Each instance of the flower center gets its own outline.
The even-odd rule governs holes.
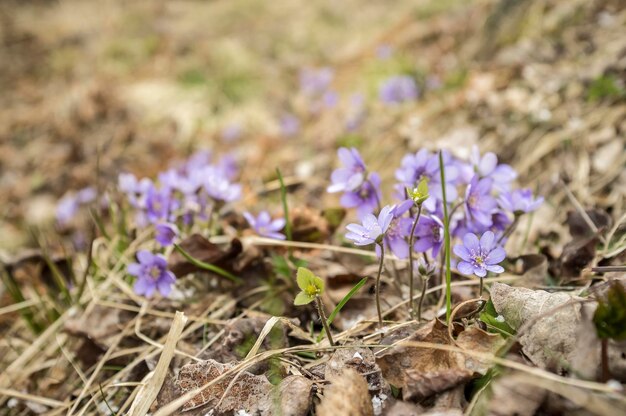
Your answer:
[[[154,280],[158,280],[159,277],[161,273],[159,268],[155,266],[154,266],[152,267],[151,268],[149,274]]]
[[[311,297],[316,296],[319,292],[318,288],[315,285],[311,284],[310,284],[306,287],[305,292],[306,294]]]

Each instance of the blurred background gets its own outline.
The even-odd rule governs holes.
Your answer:
[[[550,198],[534,227],[549,229],[565,199],[561,178],[585,206],[593,205],[622,213],[626,188],[626,138],[626,12],[623,1],[555,0],[413,0],[379,1],[333,0],[99,1],[77,0],[3,1],[0,5],[0,251],[4,254],[33,243],[29,229],[54,229],[58,201],[94,185],[103,190],[115,183],[121,171],[147,177],[202,148],[232,154],[241,167],[242,181],[249,191],[243,205],[272,203],[255,197],[280,167],[303,204],[317,208],[337,201],[324,193],[338,146],[357,146],[370,166],[390,179],[403,154],[423,147],[447,149],[466,157],[473,145],[493,151],[519,171],[521,183]]]

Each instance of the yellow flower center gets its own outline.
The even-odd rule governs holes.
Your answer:
[[[315,285],[311,284],[310,284],[306,287],[305,292],[306,294],[311,297],[316,296],[319,292],[319,290]]]

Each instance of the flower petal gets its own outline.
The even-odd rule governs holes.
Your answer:
[[[154,256],[150,251],[146,250],[139,250],[136,255],[137,258],[141,264],[148,264],[152,263]]]
[[[504,249],[500,247],[496,247],[487,255],[485,259],[485,263],[489,265],[494,265],[499,263],[503,261],[506,256],[506,253]]]
[[[483,251],[488,252],[492,249],[495,237],[493,232],[489,231],[487,231],[481,236],[480,241],[480,247],[481,247]]]
[[[466,275],[472,275],[474,271],[474,270],[473,266],[469,263],[464,261],[462,261],[457,264],[457,269],[461,274]]]
[[[463,238],[463,242],[466,248],[470,251],[479,251],[480,247],[480,246],[478,238],[475,234],[471,233],[467,233]]]
[[[471,255],[468,249],[464,246],[459,244],[454,246],[453,249],[454,254],[455,254],[463,260],[467,262],[471,261]]]

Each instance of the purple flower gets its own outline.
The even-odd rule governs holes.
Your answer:
[[[154,254],[146,250],[140,250],[137,254],[138,263],[133,263],[128,265],[128,274],[138,277],[133,287],[136,294],[150,298],[157,289],[164,297],[169,295],[176,279],[173,273],[167,269],[167,261],[164,256],[158,254]]]
[[[515,215],[520,215],[534,211],[542,204],[544,199],[542,197],[534,198],[530,189],[520,189],[509,192],[505,192],[500,195],[498,202],[501,208],[507,211],[511,212]]]
[[[332,69],[327,67],[316,69],[307,68],[301,71],[300,76],[300,88],[303,93],[309,95],[321,95],[328,89],[334,77],[334,73]]]
[[[401,163],[401,167],[397,169],[395,173],[396,179],[401,182],[395,187],[403,198],[404,196],[406,187],[414,189],[424,177],[428,180],[429,197],[424,203],[424,208],[433,213],[436,209],[438,201],[443,201],[443,195],[439,165],[439,158],[437,154],[432,154],[427,149],[423,149],[414,154],[408,154],[404,156]],[[445,183],[446,197],[448,202],[453,201],[459,197],[454,183],[458,175],[457,163],[448,152],[444,152],[443,156],[446,184]]]
[[[473,146],[470,159],[474,172],[478,174],[480,178],[489,178],[493,180],[494,188],[499,191],[508,189],[511,183],[517,176],[516,172],[511,166],[504,164],[498,164],[497,156],[491,152],[485,153],[481,158],[478,146]]]
[[[214,167],[209,167],[205,169],[204,182],[204,188],[209,196],[214,199],[226,202],[231,202],[241,198],[241,185],[239,184],[231,183],[226,177],[222,171]]]
[[[493,180],[489,178],[480,179],[476,174],[472,179],[466,190],[465,203],[465,208],[467,220],[478,224],[485,227],[490,227],[492,224],[492,214],[497,206],[497,202],[491,195]]]
[[[244,212],[243,214],[249,224],[255,231],[258,235],[266,237],[281,240],[285,240],[286,236],[278,231],[283,229],[286,223],[285,219],[281,218],[272,220],[270,214],[266,211],[262,211],[256,218],[248,212]]]
[[[479,277],[485,277],[488,271],[496,273],[501,273],[505,270],[498,264],[503,261],[506,255],[505,250],[495,242],[494,232],[486,231],[479,240],[475,234],[471,233],[466,234],[463,239],[463,244],[456,245],[453,250],[455,254],[461,258],[457,266],[458,271],[465,275],[469,275],[474,274]]]
[[[443,242],[444,230],[442,221],[436,216],[422,215],[419,220],[414,235],[414,244],[413,249],[417,252],[425,252],[430,250],[433,257],[437,256],[441,248]]]
[[[387,104],[398,104],[407,101],[415,100],[418,95],[418,88],[413,78],[406,75],[400,75],[396,76],[393,76],[384,81],[379,88],[379,96],[382,101]]]
[[[327,192],[331,193],[349,191],[353,191],[359,188],[364,183],[366,172],[366,167],[357,149],[353,148],[345,148],[343,147],[338,149],[338,156],[343,165],[343,167],[336,169],[331,175],[331,185],[327,188]]]
[[[289,138],[294,137],[298,132],[300,128],[300,122],[298,118],[292,114],[284,114],[280,120],[280,129],[282,136]]]
[[[359,219],[363,219],[366,215],[370,214],[379,206],[379,202],[381,198],[381,188],[380,190],[381,180],[377,173],[371,173],[366,181],[358,188],[356,190],[344,193],[340,199],[340,204],[346,208],[356,208]]]
[[[393,218],[392,206],[386,205],[381,211],[377,217],[372,214],[369,214],[364,217],[362,221],[362,225],[357,223],[348,224],[346,228],[349,232],[345,236],[346,238],[353,241],[355,245],[362,246],[381,242],[383,236],[388,230]]]
[[[155,239],[161,246],[165,247],[171,245],[176,237],[179,235],[179,231],[178,227],[174,224],[170,223],[160,223],[155,226]]]
[[[170,190],[166,188],[158,189],[153,186],[148,191],[146,195],[146,202],[145,200],[147,218],[150,222],[155,223],[158,221],[165,220],[168,218],[172,208],[174,208],[174,204],[172,199]]]
[[[79,203],[75,195],[67,195],[62,198],[57,205],[56,210],[56,219],[59,224],[63,226],[68,224],[78,211],[79,207]]]
[[[409,246],[406,238],[409,236],[412,224],[412,219],[407,217],[402,217],[410,208],[413,204],[412,200],[407,200],[402,203],[392,207],[391,211],[393,218],[385,235],[384,240],[385,246],[390,248],[390,249],[395,256],[401,259],[408,257],[409,253]]]

